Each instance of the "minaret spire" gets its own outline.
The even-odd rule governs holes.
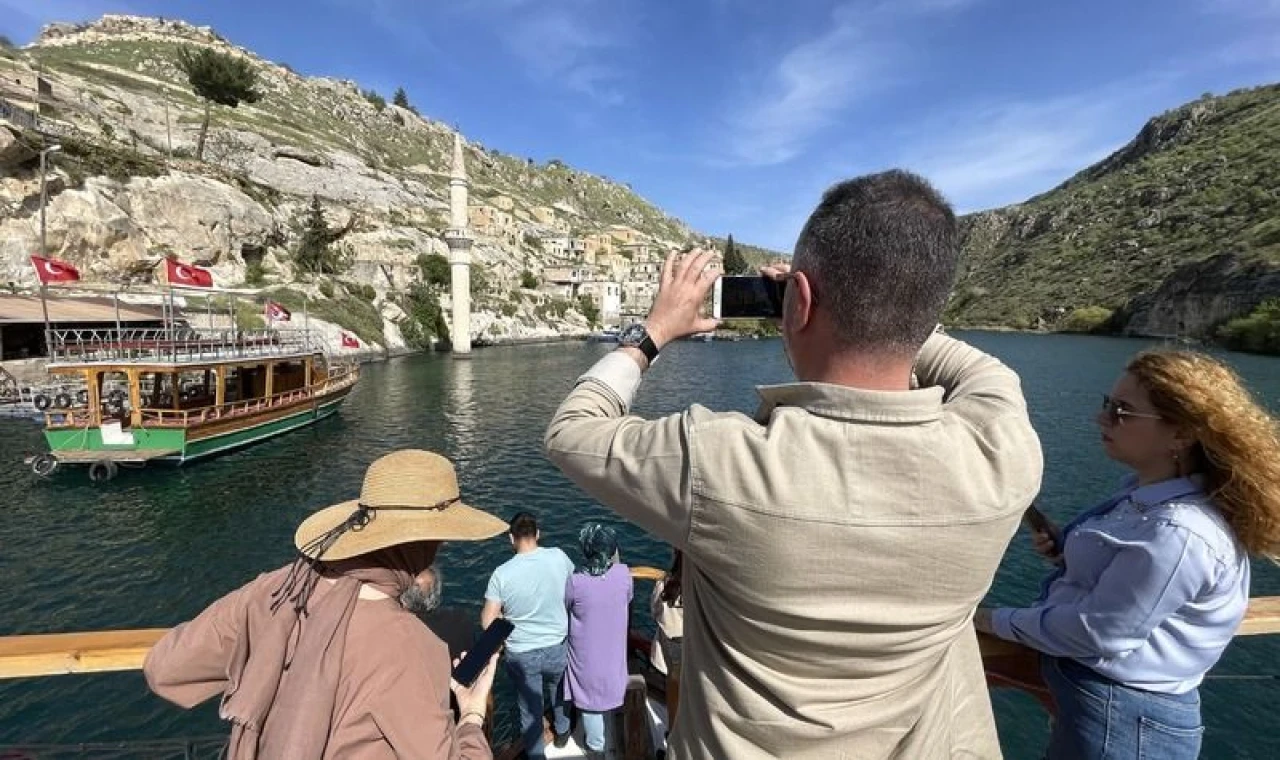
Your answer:
[[[468,207],[469,182],[467,176],[464,158],[462,135],[455,131],[453,149],[453,157],[450,175],[450,226],[445,235],[450,252],[452,317],[452,349],[455,357],[468,356],[471,348],[470,329],[470,252],[472,241],[469,230]]]

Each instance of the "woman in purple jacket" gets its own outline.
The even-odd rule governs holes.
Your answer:
[[[571,576],[566,587],[566,605],[569,615],[568,650],[568,666],[564,683],[566,699],[573,702],[581,717],[588,751],[599,753],[605,750],[605,714],[622,706],[627,682],[627,638],[630,606],[633,590],[629,567],[617,561],[617,539],[613,529],[598,523],[589,523],[580,530],[579,541],[584,559],[583,567]]]

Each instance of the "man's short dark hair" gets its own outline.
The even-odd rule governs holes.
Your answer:
[[[958,233],[955,215],[946,200],[923,178],[905,171],[893,170],[845,181],[828,189],[802,231],[795,249],[794,268],[809,276],[814,285],[816,305],[831,317],[840,346],[870,351],[897,353],[915,352],[934,330],[954,282],[958,260]]]
[[[525,512],[519,512],[511,520],[509,524],[509,532],[512,537],[516,539],[529,538],[536,538],[538,531],[536,518],[531,513]]]

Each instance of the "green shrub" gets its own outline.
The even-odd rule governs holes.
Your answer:
[[[399,324],[407,346],[416,350],[429,350],[432,346],[432,338],[449,341],[449,333],[440,304],[437,291],[424,283],[415,283],[403,299],[402,305],[408,316]]]
[[[321,294],[326,298],[333,298],[335,294],[335,290],[332,282],[326,279],[319,281],[318,288]]]
[[[599,326],[600,309],[595,305],[593,299],[588,294],[581,294],[578,299],[577,308],[586,318],[592,326]]]
[[[416,258],[416,263],[419,268],[423,282],[432,286],[444,286],[449,284],[451,280],[450,264],[445,256],[438,254],[421,254]]]
[[[1086,333],[1098,331],[1108,322],[1113,314],[1112,310],[1099,306],[1088,306],[1073,310],[1063,320],[1060,327],[1061,331],[1065,332]]]
[[[250,261],[246,266],[246,270],[244,280],[245,285],[252,287],[260,287],[265,284],[266,274],[266,270],[263,264],[260,260]]]
[[[1228,321],[1217,330],[1217,337],[1226,346],[1233,349],[1258,353],[1280,354],[1280,299],[1271,299],[1263,303],[1248,315]]]
[[[377,297],[377,291],[373,286],[365,283],[346,283],[345,287],[350,294],[363,300],[369,302],[375,301]]]
[[[534,289],[538,287],[538,279],[533,275],[534,274],[527,269],[521,272],[521,288]]]
[[[519,308],[517,304],[509,301],[501,304],[500,309],[500,313],[505,317],[514,317],[518,312]]]

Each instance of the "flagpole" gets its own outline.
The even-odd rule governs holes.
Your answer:
[[[52,350],[51,343],[51,328],[47,304],[46,295],[47,285],[43,282],[43,278],[41,275],[40,293],[44,323],[44,329],[46,354],[51,354]]]

